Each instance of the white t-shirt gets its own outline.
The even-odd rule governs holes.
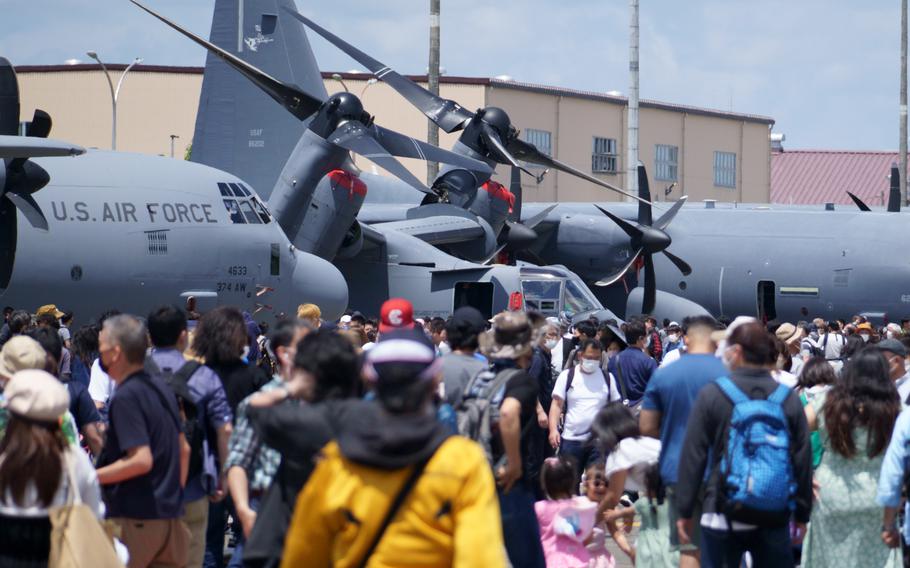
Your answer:
[[[95,359],[91,367],[90,374],[90,381],[88,391],[93,401],[108,404],[113,393],[115,385],[114,381],[105,373],[101,369],[99,359]]]
[[[577,365],[567,402],[566,413],[562,438],[567,440],[576,441],[586,440],[589,434],[591,424],[600,408],[610,401],[619,401],[622,397],[614,378],[610,375],[609,387],[600,367],[591,374],[582,373],[581,365]],[[551,395],[567,401],[566,384],[568,379],[569,369],[560,373]]]
[[[660,364],[659,363],[659,367],[664,367],[680,359],[684,352],[682,348],[677,348],[664,355]]]
[[[798,381],[797,376],[790,372],[781,370],[772,371],[772,376],[775,380],[775,381],[788,387],[792,389],[796,387]]]
[[[910,394],[910,374],[906,374],[895,381],[895,384],[903,407],[905,408],[908,406],[907,401]]]
[[[626,438],[620,441],[607,458],[605,468],[605,474],[608,480],[612,474],[627,469],[627,474],[624,489],[629,491],[646,492],[646,475],[648,468],[659,461],[661,445],[660,440],[648,437],[640,437],[638,438]]]

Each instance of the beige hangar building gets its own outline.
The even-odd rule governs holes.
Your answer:
[[[639,158],[647,167],[654,200],[674,200],[685,193],[692,200],[769,203],[772,118],[645,100],[640,102]],[[619,96],[523,83],[502,78],[442,77],[440,83],[440,93],[470,109],[493,105],[506,109],[515,125],[521,127],[521,137],[558,159],[616,186],[626,187],[627,98]],[[126,75],[117,102],[117,150],[170,156],[172,135],[176,157],[181,159],[192,139],[202,80],[202,68],[137,65]],[[96,64],[17,66],[21,95],[21,121],[29,121],[36,107],[51,113],[54,124],[51,136],[90,147],[110,149],[112,112],[109,85],[100,67]],[[416,138],[427,140],[427,119],[384,83],[370,82],[371,75],[362,73],[322,74],[328,93],[347,90],[360,96],[369,111],[377,114],[377,123]],[[540,183],[523,176],[526,201],[618,201],[618,195],[569,175],[551,170]],[[403,160],[419,179],[426,179],[425,163],[413,160]],[[440,132],[439,146],[449,148],[459,135]],[[115,86],[126,65],[108,65]],[[508,185],[508,170],[500,167],[499,181]],[[358,167],[372,169],[365,158],[357,158]],[[426,77],[410,77],[425,82]],[[674,184],[666,196],[664,190]]]

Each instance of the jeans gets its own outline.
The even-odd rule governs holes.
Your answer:
[[[540,541],[539,527],[534,507],[534,493],[522,479],[507,493],[497,490],[499,498],[503,527],[503,534],[507,552],[511,565],[517,568],[547,568]]]
[[[224,568],[224,550],[227,507],[228,498],[219,502],[209,504],[208,522],[205,537],[205,551],[203,565],[204,568]]]
[[[577,470],[578,478],[581,479],[581,475],[590,464],[597,462],[600,458],[600,453],[594,446],[585,441],[564,440],[564,439],[560,441],[559,452],[562,455],[566,455],[573,456],[577,463]]]
[[[701,567],[706,568],[740,568],[743,554],[747,551],[751,553],[754,568],[785,568],[794,566],[791,541],[788,525],[777,528],[763,528],[741,531],[720,530],[701,527],[702,534],[701,547]]]

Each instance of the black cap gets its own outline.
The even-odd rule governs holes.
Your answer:
[[[487,321],[480,312],[476,308],[469,306],[464,306],[457,309],[453,312],[452,317],[447,326],[475,334],[483,333],[487,326]]]

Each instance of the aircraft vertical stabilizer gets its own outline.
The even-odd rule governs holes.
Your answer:
[[[208,53],[194,134],[191,160],[229,172],[249,182],[263,199],[267,200],[284,165],[306,126],[217,56]],[[305,92],[321,100],[327,96],[315,58],[302,25],[287,15],[285,8],[296,9],[294,0],[216,0],[210,37],[210,41],[278,79],[297,85]]]

